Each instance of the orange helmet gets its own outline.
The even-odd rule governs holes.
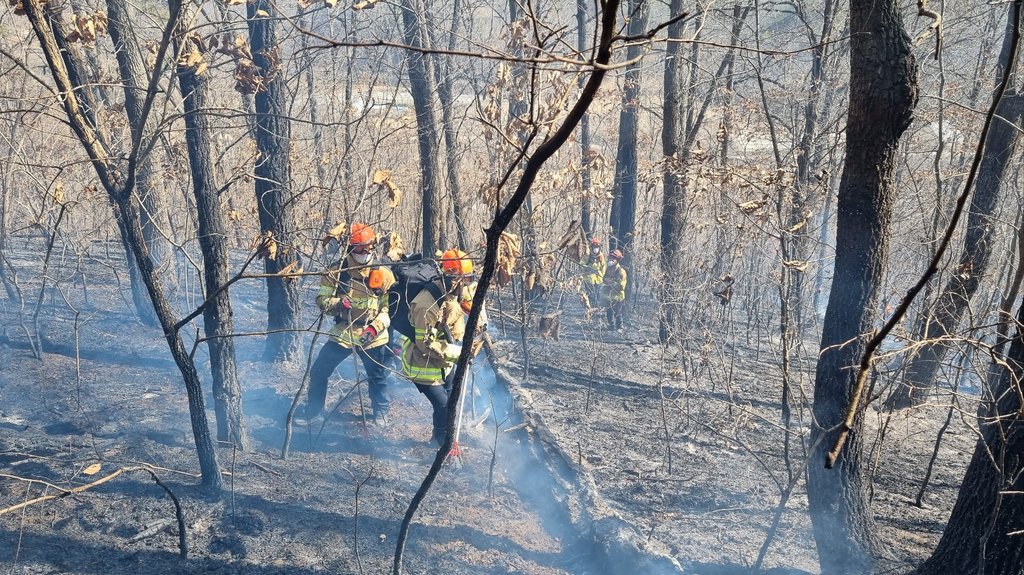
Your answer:
[[[466,253],[456,249],[450,249],[443,253],[442,258],[441,267],[445,274],[458,276],[459,275],[467,276],[473,274],[473,264]]]
[[[619,261],[623,259],[623,254],[620,250],[616,249],[617,250],[614,250],[609,254],[610,258],[615,259],[613,260]]]
[[[361,223],[354,223],[351,228],[350,232],[349,241],[349,245],[367,245],[372,244],[376,241],[376,236],[373,230],[369,225]]]
[[[593,246],[600,247],[602,243],[600,238],[598,237],[593,237],[590,241],[590,245]]]

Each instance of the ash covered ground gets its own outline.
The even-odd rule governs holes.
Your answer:
[[[756,562],[785,486],[793,476],[798,481],[761,565],[767,573],[818,573],[801,475],[809,413],[795,405],[789,468],[784,462],[779,341],[767,328],[748,327],[741,302],[725,317],[716,307],[694,322],[690,339],[675,350],[656,345],[656,325],[639,325],[625,333],[604,332],[600,316],[586,320],[572,296],[564,297],[560,340],[540,340],[529,328],[525,354],[517,326],[494,308],[491,330],[501,359],[497,376],[481,355],[470,384],[478,392],[466,406],[461,466],[446,466],[416,518],[406,552],[405,573],[621,574],[624,563],[641,572],[734,573],[745,573]],[[389,573],[400,520],[436,453],[430,444],[429,405],[408,382],[392,378],[392,424],[383,430],[364,422],[365,393],[359,388],[339,403],[357,379],[351,362],[342,366],[332,381],[328,402],[337,409],[322,430],[295,429],[288,459],[281,458],[285,416],[302,379],[305,362],[271,367],[257,361],[261,338],[238,339],[239,370],[252,449],[242,452],[220,447],[218,457],[225,474],[225,492],[215,496],[200,490],[184,387],[160,333],[137,324],[122,293],[110,278],[63,289],[78,314],[77,350],[75,313],[62,296],[48,291],[39,321],[46,352],[42,361],[32,358],[20,327],[28,313],[6,298],[0,306],[0,509],[93,482],[120,469],[147,465],[183,503],[189,555],[181,560],[174,505],[148,473],[132,470],[85,491],[37,503],[0,516],[0,563],[5,573],[253,573]],[[870,410],[864,438],[873,476],[873,511],[893,554],[882,563],[890,573],[905,570],[928,555],[944,525],[975,437],[969,426],[974,407],[965,401],[947,434],[922,508],[912,505],[949,398],[938,395],[932,405],[890,417]],[[238,331],[260,331],[263,314],[261,284],[251,281],[232,291]],[[792,379],[799,402],[806,402],[812,390],[814,342],[808,338]],[[208,419],[214,420],[206,376]],[[204,346],[195,353],[204,366]]]

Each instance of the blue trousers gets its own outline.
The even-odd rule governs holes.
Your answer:
[[[336,368],[354,352],[359,356],[366,374],[370,400],[374,414],[387,413],[389,408],[389,400],[386,393],[387,385],[387,369],[386,364],[388,351],[386,345],[367,350],[358,347],[350,348],[343,347],[334,340],[330,340],[321,349],[311,368],[306,414],[312,416],[322,412],[325,404],[329,378]]]

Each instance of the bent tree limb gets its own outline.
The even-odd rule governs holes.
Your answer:
[[[860,410],[860,403],[874,355],[880,345],[892,330],[903,318],[916,297],[935,274],[951,242],[954,233],[963,213],[969,193],[978,177],[979,167],[985,152],[985,145],[999,106],[1005,93],[1014,68],[1013,66],[1007,66],[998,86],[991,105],[986,115],[975,154],[964,188],[958,198],[952,215],[933,258],[924,273],[915,285],[911,287],[887,322],[868,342],[859,364],[856,384],[851,397],[833,449],[826,455],[825,468],[832,468],[840,454]],[[1014,0],[1013,17],[1016,23],[1013,29],[1011,44],[1011,62],[1015,61],[1018,53],[1020,36],[1020,23],[1019,12],[1022,0]]]
[[[468,320],[464,341],[473,341],[480,314],[497,262],[498,240],[524,202],[542,166],[567,140],[591,104],[607,72],[607,65],[611,62],[612,46],[619,0],[608,0],[602,7],[600,37],[593,70],[576,103],[568,113],[563,123],[548,139],[541,143],[527,162],[521,179],[515,191],[505,206],[496,213],[491,225],[486,231],[486,251],[483,269]],[[438,474],[453,444],[459,399],[463,391],[464,382],[473,346],[465,345],[457,364],[449,405],[446,437],[421,485],[412,499],[403,519],[397,541],[393,565],[393,575],[399,575],[402,571],[402,561],[411,523],[421,503],[425,498]]]

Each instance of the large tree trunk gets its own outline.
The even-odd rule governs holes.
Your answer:
[[[634,237],[637,200],[637,141],[641,70],[641,63],[637,61],[627,66],[620,117],[614,185],[614,198],[611,225],[615,240],[613,247],[621,250],[625,257],[623,264],[627,269],[632,269],[632,245]],[[625,8],[628,19],[627,33],[632,36],[641,36],[646,30],[649,7],[645,0],[629,0]],[[638,43],[628,45],[626,57],[627,61],[638,59],[644,47]],[[630,278],[628,289],[632,291],[633,278]]]
[[[1020,382],[1024,376],[1024,334],[1019,326],[1006,359],[1009,368],[996,368],[1001,372],[994,387],[986,392],[979,414],[982,433],[960,488],[951,516],[936,550],[913,575],[1021,575],[1024,558],[1024,538],[1019,534],[1024,528],[1024,445],[1024,421],[1022,414]],[[1018,326],[1024,325],[1024,305],[1017,315]]]
[[[822,575],[871,573],[879,541],[874,533],[861,471],[862,443],[859,417],[833,469],[827,469],[821,463],[839,435],[839,427],[855,388],[858,365],[866,344],[866,336],[873,330],[884,264],[887,257],[890,224],[895,193],[893,179],[899,139],[910,123],[917,98],[917,66],[895,0],[866,3],[850,1],[851,36],[850,85],[846,160],[840,186],[838,205],[835,270],[824,323],[814,391],[811,464],[808,469],[809,507]]]
[[[431,255],[444,244],[443,212],[440,201],[442,194],[439,173],[438,129],[434,104],[435,85],[427,57],[420,49],[425,45],[423,28],[424,8],[421,0],[402,0],[402,15],[405,41],[412,49],[407,51],[409,80],[417,121],[417,136],[420,160],[422,209],[422,253]]]
[[[139,211],[131,193],[135,158],[129,154],[128,169],[123,171],[110,164],[112,158],[120,157],[108,149],[86,107],[80,102],[79,97],[87,92],[71,78],[82,78],[80,64],[68,57],[70,52],[61,50],[58,38],[65,38],[50,24],[58,20],[55,14],[45,12],[39,0],[26,0],[23,4],[28,18],[41,47],[71,128],[87,153],[101,183],[115,207],[115,213],[138,265],[172,355],[183,377],[188,397],[190,418],[200,466],[202,484],[218,490],[221,485],[220,471],[207,423],[201,384],[191,356],[186,351],[169,302],[165,296],[157,274],[147,252],[141,227]],[[171,25],[178,20],[180,8],[171,12]],[[122,181],[120,176],[128,173],[127,178]],[[140,132],[145,124],[137,127]]]
[[[922,331],[922,338],[926,343],[910,361],[906,369],[902,387],[898,388],[888,403],[891,407],[900,408],[924,403],[934,385],[943,359],[953,343],[947,336],[956,331],[989,267],[997,223],[994,214],[1019,136],[1019,127],[1024,109],[1024,95],[1019,94],[1015,76],[1010,77],[1007,89],[997,107],[997,120],[993,123],[986,139],[974,192],[970,204],[963,248],[956,266],[926,319]],[[1015,57],[1010,52],[1015,25],[1014,19],[1009,17],[996,76],[1002,78],[1007,67]]]
[[[269,0],[256,0],[247,4],[249,33],[253,60],[261,73],[263,89],[255,93],[255,138],[259,154],[255,167],[255,189],[261,232],[270,232],[277,243],[276,258],[265,258],[265,273],[275,274],[298,260],[296,225],[290,193],[291,178],[290,167],[291,132],[286,90],[274,22],[277,17],[277,6]],[[266,281],[268,292],[268,334],[263,354],[264,361],[289,361],[301,355],[301,312],[298,282],[282,277],[268,277]]]
[[[662,144],[664,159],[664,187],[661,224],[661,272],[664,279],[664,292],[661,296],[662,312],[659,317],[659,339],[661,343],[670,343],[679,323],[680,300],[682,296],[681,283],[670,280],[678,275],[683,266],[683,232],[685,221],[685,179],[681,154],[684,128],[682,121],[680,96],[683,92],[683,76],[682,43],[671,40],[682,38],[684,23],[680,21],[669,26],[664,69],[664,82]],[[683,0],[670,0],[670,17],[675,17],[683,11]]]
[[[247,446],[241,402],[241,388],[237,377],[231,302],[228,289],[222,289],[229,280],[229,253],[227,245],[227,231],[215,182],[211,145],[212,129],[205,113],[208,91],[206,75],[196,74],[196,68],[177,66],[176,73],[182,95],[186,130],[185,134],[194,194],[197,202],[199,243],[203,255],[205,298],[203,313],[205,330],[210,357],[213,394],[217,426],[217,438],[244,450]],[[187,35],[188,28],[180,27],[177,40],[183,45],[183,54],[195,49]]]

